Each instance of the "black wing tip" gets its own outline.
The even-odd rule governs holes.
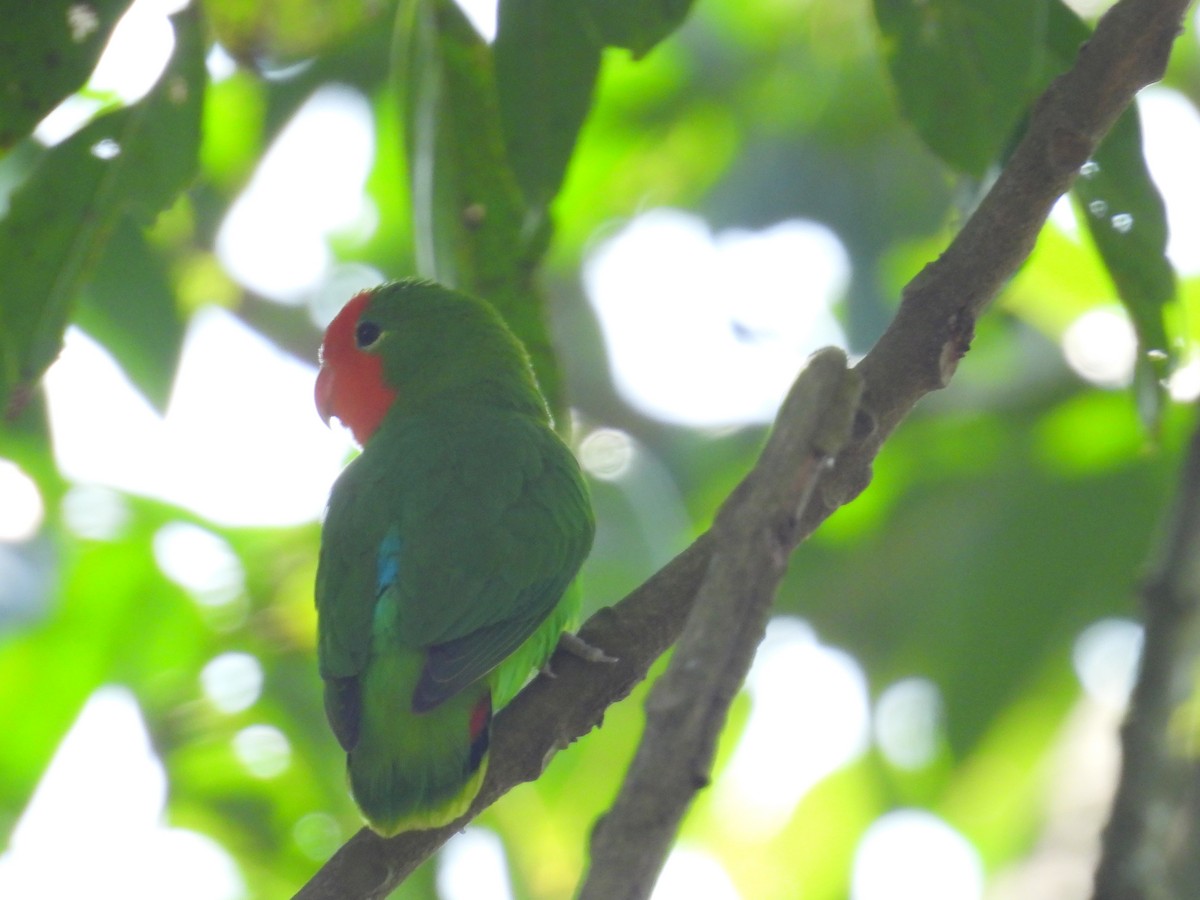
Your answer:
[[[427,660],[412,696],[411,711],[417,714],[430,712],[455,696],[468,686],[469,682],[465,683],[458,678],[440,679],[433,674],[434,669]]]
[[[355,676],[326,678],[324,696],[324,704],[327,718],[340,745],[344,751],[349,752],[357,746],[360,732],[362,703],[359,679]]]
[[[411,707],[411,711],[416,714],[421,714],[430,712],[443,703],[448,697],[437,695],[432,692],[425,689],[423,681],[417,688],[413,696]]]

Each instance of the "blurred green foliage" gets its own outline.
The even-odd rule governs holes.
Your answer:
[[[810,217],[834,229],[849,254],[853,276],[838,309],[853,352],[863,352],[888,323],[903,283],[940,250],[1004,155],[1038,91],[1068,64],[1080,21],[1055,2],[734,0],[559,3],[502,2],[496,57],[445,2],[254,3],[203,0],[175,18],[176,52],[157,87],[127,108],[108,107],[72,138],[48,149],[28,135],[40,117],[83,81],[123,4],[98,4],[96,28],[78,42],[62,26],[64,3],[21,6],[39,43],[18,46],[65,64],[42,68],[0,45],[0,389],[5,409],[0,452],[37,482],[47,513],[37,536],[0,545],[0,571],[24,571],[23,591],[0,587],[0,834],[10,833],[56,747],[90,693],[109,683],[133,690],[169,777],[169,822],[208,834],[233,855],[252,896],[287,895],[359,824],[343,786],[342,757],[324,722],[313,653],[312,583],[319,526],[233,530],[151,499],[105,494],[116,524],[92,533],[69,524],[38,380],[72,321],[101,341],[152,403],[165,407],[188,318],[207,303],[227,305],[283,348],[311,360],[319,335],[306,313],[254,298],[220,269],[212,245],[218,227],[280,129],[317,86],[338,82],[363,92],[375,115],[377,152],[367,189],[379,215],[371,233],[333,239],[338,259],[368,263],[392,277],[417,271],[461,280],[505,309],[584,428],[617,427],[633,436],[641,463],[626,479],[593,484],[601,531],[583,581],[590,609],[616,601],[701,531],[761,446],[761,429],[705,434],[646,418],[614,391],[595,317],[585,303],[578,272],[595,239],[644,208],[673,205],[698,211],[718,230]],[[971,839],[991,874],[1018,863],[1033,847],[1044,817],[1047,767],[1081,695],[1070,657],[1080,630],[1106,616],[1134,616],[1137,579],[1170,487],[1188,414],[1168,404],[1156,433],[1144,430],[1131,392],[1091,387],[1064,365],[1057,343],[1077,315],[1127,302],[1144,346],[1186,357],[1197,341],[1198,278],[1183,279],[1176,310],[1159,197],[1144,168],[1136,119],[1127,118],[1103,153],[1148,240],[1090,242],[1052,226],[987,320],[951,389],[929,398],[886,446],[869,489],[798,551],[778,604],[861,664],[873,698],[904,677],[930,678],[942,695],[937,754],[917,771],[901,769],[875,747],[818,784],[775,832],[750,839],[721,820],[711,791],[702,794],[682,837],[720,859],[745,897],[844,898],[862,830],[900,805],[931,808]],[[612,797],[641,727],[637,696],[611,710],[602,729],[559,755],[539,782],[518,788],[480,819],[503,839],[516,898],[568,897],[585,863],[587,833]],[[215,600],[170,580],[155,559],[154,537],[177,522],[198,526],[228,544],[245,573],[236,590]],[[231,650],[252,655],[263,669],[263,694],[250,708],[222,713],[201,691],[201,670]],[[235,735],[257,723],[278,727],[292,745],[291,765],[271,777],[254,776],[232,750]],[[1195,34],[1180,38],[1166,84],[1200,102]],[[234,73],[215,80],[200,65],[214,40],[240,62]],[[419,152],[451,175],[423,186],[407,180]],[[396,896],[437,896],[429,865]],[[463,196],[488,198],[483,220],[462,217]],[[720,758],[727,760],[747,714],[741,700]],[[1083,209],[1107,189],[1091,182],[1079,194]]]

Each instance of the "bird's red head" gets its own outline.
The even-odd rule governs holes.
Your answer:
[[[362,317],[374,292],[364,291],[354,296],[335,317],[327,328],[320,350],[320,370],[316,379],[315,395],[317,410],[326,424],[334,416],[349,428],[360,445],[364,445],[377,428],[396,397],[396,393],[385,384],[382,359],[372,350],[380,337],[379,326]]]

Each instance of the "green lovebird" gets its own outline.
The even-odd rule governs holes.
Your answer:
[[[404,280],[359,293],[335,316],[324,337],[315,397],[324,421],[337,416],[364,448],[335,481],[324,522],[316,583],[319,662],[328,719],[347,756],[350,790],[371,828],[383,835],[447,824],[468,810],[486,771],[491,719],[552,654],[561,633],[575,624],[580,599],[572,581],[593,543],[594,517],[578,461],[554,430],[525,349],[490,305],[428,282]]]

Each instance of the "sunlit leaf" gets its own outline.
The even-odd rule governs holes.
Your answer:
[[[388,3],[365,3],[360,0],[273,0],[267,3],[242,0],[205,0],[204,9],[222,46],[237,58],[250,62],[283,63],[297,61],[326,49],[351,33],[384,17],[389,7]]]
[[[1057,343],[1066,330],[1079,316],[1101,304],[1112,304],[1112,284],[1101,261],[1091,247],[1080,238],[1072,238],[1052,225],[1042,229],[1029,262],[1016,276],[1004,295],[1003,303],[1005,308],[1040,330]]]
[[[206,92],[201,153],[201,163],[206,173],[219,184],[236,185],[246,178],[253,169],[261,152],[265,93],[260,82],[245,72],[236,72],[230,77],[209,86]]]

